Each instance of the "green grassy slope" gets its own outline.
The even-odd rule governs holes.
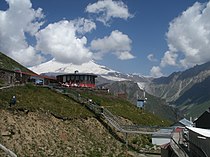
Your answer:
[[[76,118],[93,116],[93,114],[87,110],[84,106],[80,105],[69,97],[56,92],[50,89],[31,85],[22,86],[14,87],[7,89],[1,90],[0,95],[0,107],[8,108],[9,102],[14,94],[17,98],[17,104],[12,108],[26,109],[31,111],[35,111],[39,110],[49,112],[61,117],[70,118]],[[123,117],[132,121],[133,123],[141,125],[147,125],[152,126],[154,125],[165,126],[170,123],[153,114],[137,108],[129,102],[123,99],[118,98],[110,94],[107,94],[103,92],[99,92],[88,90],[80,90],[81,96],[88,98],[93,99],[93,101],[101,105],[102,105],[114,114]],[[69,90],[68,92],[75,92],[73,89],[73,91]]]
[[[146,95],[147,99],[147,102],[145,104],[145,108],[146,110],[151,112],[155,114],[155,115],[159,115],[161,117],[165,119],[168,119],[172,121],[176,121],[180,119],[181,114],[179,113],[178,109],[172,107],[166,104],[165,100],[164,100],[160,98],[158,98],[147,93]]]
[[[61,117],[70,118],[76,118],[93,116],[93,114],[88,111],[84,106],[82,106],[68,97],[66,96],[51,90],[51,89],[41,87],[37,87],[29,84],[30,85],[13,87],[12,88],[1,90],[0,95],[0,106],[3,107],[8,107],[10,99],[11,99],[14,94],[17,98],[17,104],[12,108],[22,109],[26,109],[31,111],[35,111],[39,110],[48,112],[52,113],[57,116]]]
[[[91,99],[98,104],[105,107],[106,108],[114,114],[125,118],[130,120],[134,123],[140,125],[155,126],[153,125],[165,126],[169,125],[170,122],[159,117],[155,115],[144,110],[139,109],[132,104],[128,101],[124,99],[119,98],[110,94],[104,92],[96,91],[93,92],[88,90],[81,90],[80,93],[83,97],[89,98]]]
[[[21,71],[28,72],[33,72],[31,71],[17,62],[7,56],[1,52],[0,53],[0,68],[5,69],[11,70],[20,69]]]

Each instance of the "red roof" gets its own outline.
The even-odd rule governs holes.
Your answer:
[[[24,72],[20,71],[16,71],[14,72],[20,73],[26,75],[38,77],[47,79],[56,80],[56,78],[47,76],[39,75],[35,73]]]

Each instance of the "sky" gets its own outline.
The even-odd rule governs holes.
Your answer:
[[[59,62],[66,63],[71,63],[79,65],[86,62],[93,61],[99,64],[104,65],[114,70],[125,73],[134,73],[146,76],[160,77],[161,76],[167,76],[176,71],[181,71],[194,66],[200,64],[210,61],[210,1],[206,0],[122,0],[21,0],[0,0],[0,51],[16,60],[20,63],[28,67],[34,66],[45,62],[54,59]]]

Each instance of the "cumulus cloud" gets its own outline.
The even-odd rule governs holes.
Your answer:
[[[196,64],[201,64],[210,61],[210,20],[210,2],[204,3],[200,3],[196,2],[193,6],[190,7],[179,16],[170,22],[168,31],[166,34],[168,45],[168,49],[162,58],[158,69],[156,66],[151,69],[151,73],[155,72],[159,73],[159,68],[161,69],[170,66],[175,66],[181,68],[188,68],[193,66]]]
[[[164,56],[161,60],[161,65],[160,63],[161,67],[164,67],[168,65],[175,66],[177,66],[176,59],[177,61],[178,54],[172,51],[169,51],[165,52]]]
[[[173,20],[170,24],[168,32],[166,33],[169,49],[170,50],[166,52],[161,63],[161,64],[166,65],[180,65],[185,68],[191,67],[192,66],[196,64],[201,64],[210,61],[210,54],[209,56],[210,48],[210,12],[210,2],[202,4],[197,2],[196,3],[185,11],[178,17]],[[165,57],[167,57],[167,56],[172,59],[170,63],[166,61]]]
[[[163,72],[162,74],[161,69],[159,66],[153,66],[151,70],[150,71],[150,75],[154,77],[159,77],[163,76]]]
[[[157,62],[158,61],[157,58],[155,58],[154,54],[149,54],[147,57],[148,60],[152,62]]]
[[[88,61],[91,60],[92,56],[92,52],[91,52],[86,48],[87,40],[85,36],[83,36],[80,38],[75,34],[78,32],[86,32],[90,31],[95,28],[95,25],[89,21],[83,19],[79,19],[81,20],[71,21],[64,20],[56,23],[50,24],[45,28],[39,31],[36,35],[37,40],[37,44],[36,48],[46,54],[49,54],[53,56],[57,61],[67,63],[80,64]]]
[[[104,38],[100,39],[101,38],[92,41],[91,44],[91,51],[92,49],[95,53],[94,58],[97,59],[102,59],[103,56],[108,53],[111,53],[117,56],[118,59],[124,60],[136,58],[131,54],[131,46],[132,40],[125,34],[117,30],[111,32],[110,36],[105,36]]]
[[[133,15],[129,13],[127,5],[126,5],[121,1],[106,0],[102,0],[92,4],[87,5],[86,12],[93,13],[98,15],[97,20],[105,24],[105,25],[109,25],[109,21],[113,18],[121,18],[126,20],[127,19],[133,17]]]
[[[72,23],[73,23],[76,30],[79,34],[84,34],[88,32],[90,32],[94,29],[96,29],[96,24],[90,20],[88,19],[83,18],[79,18],[77,19],[72,21]]]
[[[118,31],[113,31],[110,36],[105,37],[102,39],[93,40],[90,47],[87,46],[87,39],[84,34],[96,29],[96,24],[92,21],[88,19],[82,18],[71,20],[64,20],[49,24],[45,28],[41,28],[43,25],[45,17],[41,8],[34,10],[30,0],[23,0],[19,1],[15,0],[6,0],[10,7],[5,11],[0,11],[0,51],[11,57],[25,66],[31,66],[36,65],[48,59],[46,56],[53,58],[60,62],[66,63],[81,64],[89,61],[95,58],[102,58],[106,53],[111,52],[116,55],[119,59],[124,60],[134,58],[130,51],[131,51],[131,41],[128,36]],[[103,7],[104,11],[103,14],[107,21],[114,17],[126,19],[132,16],[128,12],[127,6],[121,1],[114,1],[108,0],[106,1],[101,1],[87,7],[87,11],[92,13],[99,9],[93,10],[95,4],[96,9],[100,3]],[[29,39],[31,39],[35,42],[31,43]],[[95,51],[96,55],[90,51]]]
[[[28,0],[23,0],[19,1],[13,0],[6,0],[9,6],[9,9],[5,11],[0,11],[0,51],[4,52],[6,54],[19,62],[27,66],[30,65],[35,65],[33,64],[41,63],[44,59],[40,54],[36,53],[36,51],[32,46],[27,43],[25,34],[27,33],[31,35],[32,36],[39,30],[41,25],[44,24],[42,20],[44,16],[42,12],[42,9],[38,8],[37,10],[34,10],[30,1]]]

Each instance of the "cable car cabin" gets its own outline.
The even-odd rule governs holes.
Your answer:
[[[137,99],[137,107],[143,109],[145,104],[144,105],[145,101],[144,99]]]
[[[95,79],[97,76],[97,75],[85,73],[78,73],[74,72],[76,73],[65,74],[56,76],[59,83],[60,82],[63,86],[70,87],[80,87],[95,88]]]

